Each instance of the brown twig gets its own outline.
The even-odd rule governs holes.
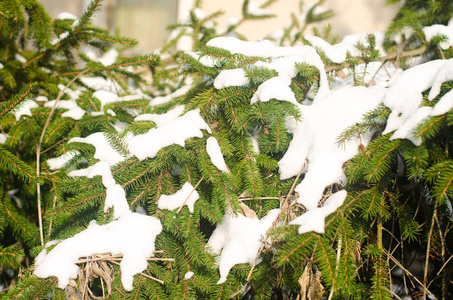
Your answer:
[[[429,260],[431,248],[431,240],[433,231],[435,224],[435,220],[437,216],[437,211],[438,203],[436,200],[435,203],[433,213],[432,220],[428,234],[427,241],[427,245],[425,261],[424,273],[423,282],[423,300],[426,300],[426,295],[428,279],[427,277],[428,273],[429,264]]]
[[[99,261],[112,261],[121,260],[123,259],[123,255],[119,255],[101,254],[95,254],[90,257],[92,258],[82,258],[75,262],[77,264]],[[150,257],[152,258],[147,258],[147,261],[175,261],[175,259],[171,258],[160,258]],[[160,252],[153,252],[156,253],[162,253]]]
[[[386,255],[400,268],[409,276],[415,280],[420,286],[423,286],[423,283],[408,270],[395,258],[389,253],[384,249],[382,249],[383,253]],[[425,289],[427,293],[433,297],[433,299],[438,299],[427,289]]]
[[[427,48],[423,46],[417,49],[409,51],[393,53],[394,54],[389,54],[382,57],[381,56],[380,62],[384,62],[398,58],[410,57],[422,54],[426,52]],[[351,67],[353,66],[349,63],[348,62],[338,65],[331,66],[325,69],[328,74],[329,72],[342,70],[342,69]],[[365,60],[362,59],[357,57],[356,59],[357,59],[359,63],[365,63]]]
[[[40,177],[40,160],[41,150],[42,144],[46,130],[50,123],[51,118],[54,112],[59,101],[63,95],[65,90],[78,78],[88,71],[88,69],[85,70],[71,80],[59,93],[51,110],[48,116],[40,137],[36,151],[36,166],[37,176]],[[38,181],[37,186],[37,195],[38,217],[39,226],[40,240],[41,246],[44,246],[43,224],[42,219],[41,196],[41,185]]]
[[[159,279],[144,273],[141,272],[137,273],[145,277],[146,278],[153,280],[161,284],[165,284],[163,283],[165,282]],[[117,265],[121,265],[115,261],[110,261],[113,263]]]

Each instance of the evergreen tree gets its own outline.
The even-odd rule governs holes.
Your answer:
[[[221,33],[212,22],[220,13],[204,16],[197,1],[189,19],[172,27],[175,36],[161,49],[162,61],[157,54],[112,60],[110,47],[131,47],[136,41],[111,35],[89,23],[101,2],[94,0],[81,17],[51,20],[38,1],[0,1],[1,23],[0,70],[3,102],[0,107],[0,230],[1,234],[0,263],[8,288],[1,296],[6,299],[53,298],[245,299],[388,299],[408,296],[441,299],[452,298],[451,184],[452,180],[451,136],[452,36],[448,22],[453,17],[450,1],[406,1],[385,36],[366,34],[339,42],[329,26],[308,36],[306,25],[328,18],[333,12],[316,9],[323,3],[300,7],[304,20],[295,15],[276,42],[247,42],[235,32],[242,22],[273,17],[264,9],[275,1],[268,1],[258,8],[247,0],[243,4],[242,19]],[[133,68],[146,65],[154,77],[149,88]],[[176,51],[173,45],[189,35],[194,51]],[[93,48],[98,50],[98,58],[86,53]]]

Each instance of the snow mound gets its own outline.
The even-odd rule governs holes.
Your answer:
[[[360,145],[367,146],[372,136],[371,132],[361,137],[347,140],[343,146],[337,145],[337,138],[350,126],[361,121],[363,114],[377,107],[381,102],[385,92],[385,88],[377,87],[346,87],[333,92],[320,102],[310,106],[304,105],[298,105],[303,117],[301,122],[296,122],[292,119],[289,120],[289,131],[293,134],[293,138],[285,154],[278,164],[281,179],[287,179],[297,175],[305,165],[305,176],[301,183],[294,189],[299,195],[298,202],[304,205],[308,210],[316,208],[325,188],[334,183],[345,183],[345,176],[342,170],[343,164],[357,154]]]
[[[155,240],[157,235],[161,233],[162,227],[160,221],[156,218],[135,213],[130,213],[122,216],[117,220],[111,222],[105,225],[98,225],[95,221],[91,221],[89,226],[83,231],[61,242],[53,249],[48,254],[46,248],[36,257],[34,275],[43,278],[54,276],[58,278],[58,288],[64,288],[69,284],[69,280],[77,278],[79,268],[75,263],[82,257],[87,257],[97,253],[110,253],[113,255],[124,255],[120,265],[122,286],[128,291],[133,290],[133,276],[145,270],[147,266],[147,258],[152,257],[155,249]]]
[[[186,182],[179,191],[172,195],[161,195],[157,202],[159,209],[164,209],[173,210],[185,205],[188,207],[190,213],[194,213],[194,204],[199,198],[199,194],[192,185],[188,182]]]
[[[230,270],[235,264],[246,263],[253,265],[260,249],[262,245],[262,241],[265,236],[267,231],[276,219],[280,211],[279,209],[274,209],[269,211],[267,215],[260,220],[257,218],[252,218],[246,217],[240,214],[234,215],[225,215],[221,224],[213,232],[207,244],[215,255],[219,255],[219,264],[220,278],[217,284],[221,284],[226,281]]]

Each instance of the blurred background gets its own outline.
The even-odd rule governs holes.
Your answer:
[[[116,33],[123,36],[135,38],[139,41],[139,46],[133,49],[134,54],[151,52],[159,48],[170,33],[166,28],[169,25],[186,19],[193,4],[193,0],[104,0],[102,10],[97,14],[94,24],[107,29],[112,33]],[[333,27],[333,32],[341,37],[351,34],[385,30],[388,25],[398,10],[398,6],[385,4],[386,0],[327,0],[322,3],[323,8],[332,9],[336,15],[328,21]],[[278,0],[265,9],[277,16],[270,19],[249,21],[242,25],[237,31],[250,40],[256,40],[262,38],[271,32],[289,25],[291,21],[291,13],[298,15],[300,11],[300,0]],[[236,19],[241,18],[241,12],[243,0],[230,0],[226,1],[212,0],[203,0],[201,10],[207,15],[220,10],[224,11],[223,15],[216,19],[219,29],[225,28]],[[54,19],[62,12],[69,12],[79,17],[90,2],[89,0],[73,0],[69,1],[51,0],[40,0]],[[306,7],[319,1],[306,0],[302,2]],[[266,1],[255,1],[258,5]],[[309,29],[306,33],[311,33]]]

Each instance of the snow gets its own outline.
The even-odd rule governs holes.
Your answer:
[[[208,241],[207,246],[212,250],[214,254],[219,256],[218,260],[219,264],[220,278],[217,284],[221,284],[226,281],[230,270],[235,264],[246,263],[253,265],[260,249],[262,245],[262,238],[266,233],[276,219],[280,211],[279,209],[274,209],[269,211],[267,215],[260,220],[257,218],[252,218],[246,217],[240,214],[234,215],[225,215],[221,224],[217,226]]]
[[[440,92],[441,86],[445,82],[453,80],[453,59],[450,59],[444,62],[446,63],[440,68],[435,76],[431,89],[429,93],[428,98],[429,100],[433,100]]]
[[[186,139],[193,137],[202,138],[203,134],[201,130],[207,130],[210,134],[211,130],[207,123],[202,119],[199,113],[199,108],[188,112],[182,116],[176,118],[170,122],[166,123],[161,126],[152,129],[146,133],[132,137],[129,141],[129,151],[140,160],[143,160],[147,158],[152,158],[156,156],[158,151],[164,147],[176,144],[184,147]]]
[[[411,68],[403,72],[395,81],[391,82],[390,87],[387,91],[383,102],[385,106],[389,107],[392,111],[387,121],[387,124],[383,134],[386,134],[396,130],[417,110],[422,101],[423,97],[422,92],[426,90],[432,86],[439,70],[446,64],[446,60],[435,60]]]
[[[308,210],[316,208],[325,188],[334,183],[344,183],[345,177],[342,168],[344,163],[358,153],[358,148],[361,143],[366,147],[372,136],[371,132],[359,138],[354,138],[346,141],[344,147],[340,147],[337,143],[337,137],[350,126],[362,120],[362,115],[378,106],[384,95],[386,89],[379,87],[346,87],[333,92],[321,101],[310,106],[298,104],[298,106],[303,115],[301,122],[296,122],[290,118],[288,131],[293,134],[293,138],[286,153],[279,162],[280,179],[287,179],[297,175],[305,163],[306,173],[301,183],[294,188],[299,195],[298,202],[304,205]]]
[[[143,114],[138,116],[133,120],[136,121],[151,121],[155,123],[158,127],[163,125],[172,121],[178,117],[184,112],[185,108],[183,105],[182,106],[178,106],[170,110],[166,113],[162,114]]]
[[[67,109],[69,110],[65,112],[62,115],[62,117],[69,117],[75,120],[79,120],[82,119],[83,115],[85,114],[85,110],[81,109],[77,104],[75,101],[69,100],[59,100],[57,104],[56,103],[56,108],[60,108]],[[44,107],[54,107],[56,100],[52,100],[45,103]]]
[[[7,137],[8,136],[2,133],[0,133],[0,144],[4,144],[6,141]]]
[[[423,27],[423,31],[425,35],[426,42],[430,42],[433,37],[440,35],[445,35],[447,39],[444,41],[440,42],[439,46],[443,50],[448,50],[452,45],[453,47],[453,23],[451,20],[447,26],[439,24],[434,24],[430,26]]]
[[[206,150],[213,164],[221,171],[226,173],[230,172],[225,162],[219,145],[217,139],[213,137],[209,137],[206,142]]]
[[[35,101],[43,102],[47,102],[48,100],[48,98],[46,96],[40,95],[36,97]]]
[[[237,86],[244,86],[250,84],[249,80],[246,76],[245,70],[241,69],[231,69],[229,70],[222,70],[219,74],[214,81],[214,87],[217,89],[221,89],[226,87]]]
[[[55,170],[60,169],[68,162],[77,155],[79,154],[79,151],[75,150],[71,150],[57,157],[50,159],[47,160],[47,164],[49,165],[50,170]]]
[[[16,121],[19,121],[22,116],[32,116],[31,109],[36,108],[40,107],[39,106],[35,101],[31,100],[24,100],[19,107],[20,108],[15,108],[13,109],[13,113],[15,116]]]
[[[327,199],[322,207],[318,207],[310,209],[305,213],[289,222],[290,225],[301,225],[298,229],[298,233],[301,234],[313,231],[320,234],[324,233],[325,222],[325,218],[329,215],[336,211],[343,203],[346,198],[347,194],[346,190],[342,190],[332,195]]]
[[[110,253],[113,255],[124,255],[120,264],[121,276],[121,281],[125,290],[129,291],[133,289],[133,276],[143,271],[147,268],[147,258],[152,257],[155,249],[155,241],[156,237],[162,230],[162,226],[158,218],[130,212],[107,224],[103,225],[99,225],[93,220],[87,228],[81,232],[61,242],[47,254],[46,248],[36,257],[34,275],[43,278],[54,276],[58,278],[58,288],[66,288],[70,281],[68,280],[77,278],[79,268],[76,263],[80,257],[87,257],[97,253]]]
[[[165,96],[157,97],[153,98],[150,103],[151,106],[156,106],[160,105],[165,104],[178,97],[185,95],[191,88],[190,83],[187,83],[187,84],[177,90],[172,93]]]
[[[22,63],[26,63],[27,61],[23,56],[17,53],[14,55],[14,56],[16,60]]]
[[[269,16],[273,14],[269,11],[260,7],[263,4],[254,1],[250,1],[248,4],[247,8],[247,12],[249,15],[256,16]]]
[[[64,85],[63,84],[59,84],[58,87],[61,91],[65,91],[63,92],[70,97],[70,99],[74,101],[79,98],[82,93],[83,92],[79,89],[75,91],[72,91],[74,90],[68,88]]]
[[[448,91],[445,95],[444,94],[437,104],[435,105],[430,114],[432,116],[439,116],[444,114],[451,110],[453,107],[453,90]]]
[[[77,18],[74,14],[67,12],[62,12],[57,15],[56,19],[60,19],[65,20],[63,19],[73,20],[77,20]]]
[[[105,66],[109,66],[116,62],[117,58],[119,55],[118,51],[112,48],[113,49],[110,49],[102,55],[97,55],[96,52],[90,49],[92,51],[86,51],[86,55],[92,60],[98,62],[99,62]]]
[[[199,199],[199,195],[193,186],[188,182],[186,182],[179,191],[172,195],[161,195],[157,202],[159,209],[164,209],[173,210],[185,205],[188,207],[190,213],[194,213],[194,203]]]
[[[413,145],[420,146],[422,141],[420,137],[414,137],[414,131],[419,124],[431,114],[432,108],[430,107],[421,107],[408,117],[405,121],[393,134],[390,138],[390,140],[401,139],[407,139],[413,142]]]
[[[320,84],[319,89],[314,101],[324,98],[329,91],[329,87],[325,70],[324,65],[320,57],[312,47],[308,46],[281,47],[275,46],[269,40],[265,40],[257,42],[248,42],[240,40],[234,37],[218,37],[210,40],[206,45],[224,49],[234,54],[238,53],[247,56],[259,56],[275,58],[274,60],[268,63],[260,61],[254,64],[257,67],[263,67],[278,71],[278,79],[272,78],[261,84],[251,103],[255,103],[257,100],[266,101],[272,98],[295,102],[295,98],[289,87],[292,78],[297,75],[298,71],[295,65],[297,63],[306,63],[317,68],[320,73]],[[280,97],[280,90],[284,91]]]
[[[257,90],[254,94],[251,100],[250,104],[253,104],[259,101],[266,102],[272,99],[282,100],[283,101],[287,101],[296,104],[298,103],[296,99],[294,94],[289,86],[291,83],[291,79],[287,77],[275,77],[267,80],[259,86]]]
[[[188,280],[192,278],[194,274],[194,272],[190,271],[188,271],[184,276],[184,280]]]
[[[99,89],[101,90],[98,90],[92,94],[93,97],[98,99],[101,103],[101,109],[103,109],[103,108],[106,104],[118,101],[119,97],[116,93],[109,90]]]
[[[269,58],[266,62],[258,61],[249,67],[275,70],[278,75],[263,82],[250,100],[250,105],[275,99],[293,103],[302,113],[302,121],[287,118],[288,132],[294,136],[285,154],[278,163],[281,181],[303,173],[302,181],[295,187],[298,202],[306,208],[306,212],[290,221],[290,225],[297,225],[299,234],[309,232],[324,233],[325,219],[342,205],[347,195],[343,189],[328,197],[322,206],[325,188],[334,183],[345,184],[344,163],[359,153],[359,147],[369,145],[373,132],[352,138],[339,145],[338,138],[348,127],[362,121],[363,115],[382,103],[392,110],[383,134],[392,133],[391,139],[408,139],[418,146],[422,141],[414,136],[414,130],[425,118],[444,114],[453,108],[453,90],[442,96],[434,107],[420,107],[423,97],[422,93],[430,89],[428,99],[433,101],[439,94],[442,83],[453,80],[453,60],[438,60],[419,65],[399,74],[400,70],[387,65],[383,67],[379,62],[369,64],[364,81],[378,85],[370,87],[349,87],[351,77],[339,81],[330,89],[324,65],[316,50],[310,46],[278,47],[268,40],[246,42],[233,37],[217,37],[208,42],[208,46],[225,49],[234,54]],[[153,256],[155,238],[163,230],[159,219],[130,211],[125,190],[115,180],[110,167],[134,156],[140,160],[153,159],[162,148],[175,144],[183,147],[188,138],[202,138],[211,133],[211,129],[201,116],[199,109],[186,112],[182,104],[163,114],[141,114],[134,121],[152,121],[157,125],[144,134],[126,136],[124,140],[129,152],[127,156],[119,153],[112,147],[103,133],[98,132],[85,137],[72,138],[69,142],[89,143],[95,147],[94,158],[100,161],[85,169],[72,171],[67,176],[101,176],[106,190],[104,214],[113,209],[114,221],[100,226],[93,220],[85,230],[68,239],[59,242],[48,254],[46,248],[36,257],[34,274],[40,277],[57,276],[59,288],[66,288],[70,279],[78,277],[77,259],[99,253],[122,254],[121,269],[121,281],[126,290],[131,291],[134,275],[147,269],[147,258]],[[207,246],[217,257],[220,276],[218,284],[225,283],[232,266],[242,263],[255,264],[267,232],[277,220],[280,210],[274,209],[261,219],[228,212],[209,238]],[[152,98],[138,90],[131,95],[120,97],[113,82],[99,77],[80,77],[84,83],[95,90],[92,96],[100,100],[102,108],[112,102],[148,99],[152,107],[167,103],[186,94],[192,87],[190,78],[177,90],[164,96]],[[307,63],[320,71],[320,82],[312,102],[299,103],[290,87],[292,80],[298,74],[297,63]],[[336,63],[345,62],[347,52],[360,55],[355,46],[359,41],[365,43],[366,34],[346,36],[340,44],[332,45],[317,37],[305,35],[306,40],[323,51],[329,59]],[[174,210],[186,205],[190,213],[194,213],[194,205],[200,196],[190,182],[185,182],[177,192],[171,195],[161,195],[157,202],[158,209]],[[71,100],[46,101],[43,106],[67,109],[62,116],[80,120],[86,112],[75,103],[82,91],[61,87]],[[216,89],[250,84],[245,69],[220,70],[213,83]],[[210,135],[206,140],[206,151],[213,165],[222,172],[230,173],[217,139]],[[59,169],[80,152],[71,151],[47,161],[51,170]],[[450,36],[451,26],[434,25],[423,29],[428,40],[440,33]],[[24,115],[32,116],[31,109],[40,107],[35,101],[27,100],[14,113],[17,121]],[[99,57],[92,52],[90,58],[106,65],[114,63],[118,54],[114,49]],[[219,67],[211,57],[188,52],[206,67]],[[270,14],[255,2],[249,2],[248,13],[255,15]],[[259,150],[257,131],[249,134],[257,154]],[[382,50],[383,33],[376,33],[378,49]],[[124,129],[125,124],[117,121],[114,126],[119,133]],[[195,9],[196,17],[202,19],[206,17],[202,10]],[[195,274],[189,270],[183,278],[188,281]],[[0,133],[0,143],[4,143],[7,137]],[[60,17],[76,20],[75,16],[64,15]],[[89,114],[99,115],[104,111]],[[115,115],[111,109],[106,112]]]
[[[306,34],[303,38],[308,41],[312,46],[321,49],[330,60],[335,63],[340,64],[346,60],[348,51],[352,56],[360,56],[360,51],[355,47],[359,42],[365,45],[369,45],[366,41],[367,34],[362,34],[348,35],[343,38],[342,42],[332,45],[327,42],[323,39],[319,37]],[[376,39],[376,47],[380,52],[381,55],[385,55],[385,51],[383,47],[383,44],[385,32],[378,31],[380,32],[372,32]]]
[[[97,91],[100,90],[104,90],[114,92],[116,91],[115,84],[109,79],[105,79],[101,77],[90,77],[82,76],[80,79],[84,84],[93,89]]]
[[[124,189],[118,184],[113,184],[115,185],[108,186],[106,190],[106,197],[104,207],[104,212],[107,213],[109,208],[114,208],[114,218],[118,218],[129,213],[130,212]]]
[[[202,56],[199,54],[195,52],[191,51],[185,51],[185,53],[191,56],[200,62],[203,66],[208,67],[215,67],[215,61],[209,56]],[[179,68],[179,64],[175,67]]]
[[[94,158],[108,162],[110,166],[112,166],[118,163],[124,161],[125,157],[116,151],[109,143],[107,139],[102,132],[96,132],[84,138],[78,137],[72,138],[69,143],[73,142],[77,142],[90,144],[95,147],[95,151]]]

